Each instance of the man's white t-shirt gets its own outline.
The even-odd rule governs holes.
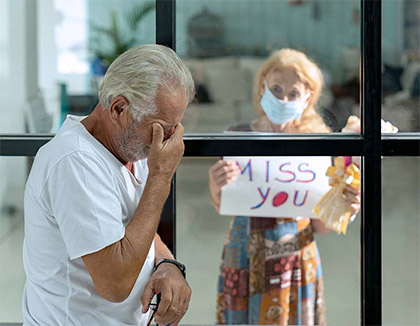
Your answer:
[[[100,250],[118,241],[124,237],[126,227],[132,217],[143,192],[148,173],[147,160],[138,161],[134,165],[134,175],[110,152],[88,132],[80,122],[81,117],[68,116],[62,127],[53,139],[41,148],[37,154],[26,185],[24,201],[25,219],[25,238],[23,248],[23,258],[25,271],[27,276],[23,297],[23,316],[25,325],[145,325],[147,320],[147,314],[142,315],[140,298],[153,269],[155,256],[153,243],[134,287],[128,298],[119,304],[105,300],[97,293],[89,273],[81,257]],[[103,264],[104,271],[108,268],[107,264]]]

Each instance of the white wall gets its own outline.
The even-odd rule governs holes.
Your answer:
[[[54,31],[54,27],[58,19],[58,16],[54,9],[54,0],[43,0],[38,2],[37,12],[38,48],[38,83],[45,99],[46,110],[50,113],[58,112],[58,88],[56,84],[57,70],[57,57]]]
[[[347,74],[342,65],[351,60],[357,68],[359,63],[358,50],[360,43],[360,21],[361,17],[359,0],[319,0],[319,20],[314,19],[313,13],[315,1],[308,0],[303,6],[293,6],[286,0],[177,0],[176,22],[177,26],[177,52],[181,55],[186,55],[188,42],[187,25],[190,19],[205,7],[222,19],[224,27],[224,37],[226,45],[251,49],[256,47],[269,50],[285,47],[295,48],[305,52],[331,73],[335,81],[343,81]],[[398,64],[402,46],[402,10],[403,1],[395,0],[384,0],[383,5],[383,45],[384,60],[391,64]],[[353,15],[356,9],[359,14],[359,22],[353,21]],[[353,53],[352,48],[356,48],[356,57]]]
[[[25,133],[23,107],[27,99],[35,97],[38,92],[37,85],[36,20],[36,1],[14,0],[0,0],[0,25],[0,60],[1,64],[0,81],[0,96],[1,100],[0,117],[0,134]],[[10,157],[0,157],[0,207],[14,206],[19,209],[23,207],[23,189],[27,174],[26,169],[26,158]]]

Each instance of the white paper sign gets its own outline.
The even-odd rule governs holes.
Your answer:
[[[230,160],[236,162],[241,171],[237,179],[222,188],[220,215],[237,215],[261,217],[296,217],[300,216],[316,218],[312,210],[320,199],[330,188],[326,174],[327,169],[331,164],[331,157],[224,157],[224,160]]]

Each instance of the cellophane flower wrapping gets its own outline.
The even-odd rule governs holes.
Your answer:
[[[316,205],[313,211],[322,222],[329,228],[340,234],[345,234],[351,215],[351,206],[345,201],[344,194],[344,190],[348,184],[355,189],[360,189],[360,170],[355,163],[346,166],[344,157],[338,157],[334,159],[334,165],[328,168],[326,175],[330,178],[329,181],[331,188],[320,200]]]

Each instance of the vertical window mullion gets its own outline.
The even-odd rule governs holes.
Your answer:
[[[381,224],[382,215],[381,210],[382,195],[381,190],[381,95],[382,88],[381,83],[381,67],[382,63],[381,52],[382,47],[381,40],[381,0],[361,0],[362,14],[361,39],[361,77],[362,133],[364,137],[364,157],[362,161],[362,207],[361,230],[361,297],[361,325],[382,325],[382,272],[381,249],[381,239],[382,235]]]
[[[176,255],[176,173],[171,182],[171,186],[170,193],[166,201],[162,210],[161,219],[159,226],[158,232],[164,242],[172,252],[175,257]]]
[[[176,49],[176,43],[175,36],[176,38],[175,23],[175,0],[156,0],[156,44],[166,45],[174,50]],[[162,211],[160,224],[158,230],[159,234],[164,242],[176,257],[176,179],[174,175],[171,184],[171,191]]]
[[[176,39],[175,41],[176,33],[175,27],[176,25],[176,20],[175,18],[176,14],[175,10],[176,0],[156,0],[156,44],[166,45],[176,51]]]

